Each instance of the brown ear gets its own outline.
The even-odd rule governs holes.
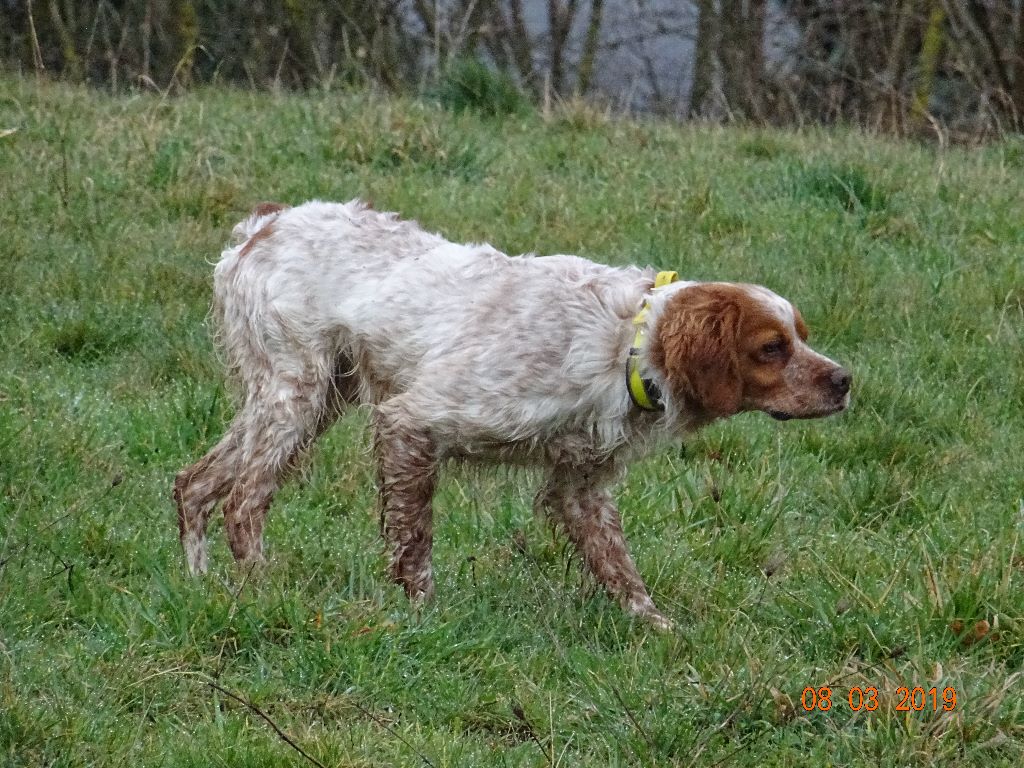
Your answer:
[[[728,416],[739,412],[742,396],[742,382],[739,369],[737,342],[740,319],[740,306],[726,287],[711,285],[698,285],[683,289],[674,296],[659,316],[652,336],[650,358],[652,364],[661,370],[669,384],[674,397],[695,405],[715,417]]]

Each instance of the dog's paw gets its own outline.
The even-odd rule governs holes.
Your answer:
[[[208,571],[207,551],[205,538],[190,531],[186,531],[181,537],[181,544],[185,555],[187,568],[189,575],[195,577],[204,576]]]
[[[627,612],[640,619],[645,621],[658,631],[669,632],[673,630],[675,626],[673,622],[660,612],[648,596],[644,595],[630,600],[624,604]]]
[[[655,611],[651,613],[646,614],[642,617],[656,630],[662,632],[672,632],[675,628],[675,623],[671,620],[659,612]]]

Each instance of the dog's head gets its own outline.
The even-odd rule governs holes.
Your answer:
[[[808,331],[798,311],[789,302],[761,286],[726,283],[700,283],[682,285],[665,293],[653,324],[649,349],[649,362],[662,376],[675,403],[710,420],[749,410],[760,410],[778,419],[823,417],[841,411],[848,405],[851,376],[842,366],[811,349],[807,343]]]

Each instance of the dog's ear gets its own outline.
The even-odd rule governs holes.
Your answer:
[[[740,410],[742,398],[742,380],[740,375],[738,355],[738,337],[741,318],[740,303],[724,287],[712,285],[697,285],[682,289],[673,296],[658,317],[651,339],[650,362],[663,373],[675,399],[687,402],[714,417],[732,416]]]

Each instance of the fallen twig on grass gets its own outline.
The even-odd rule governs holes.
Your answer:
[[[327,768],[324,764],[309,754],[275,723],[273,719],[253,703],[212,681],[207,679],[206,684],[232,699],[240,703],[265,720],[282,740],[288,745],[309,761],[320,768]]]
[[[612,692],[622,707],[625,713],[636,729],[643,737],[649,746],[653,749],[655,745],[653,740],[649,734],[642,726],[626,704],[617,687],[611,687]]]
[[[512,707],[512,711],[515,717],[522,722],[534,743],[537,745],[548,764],[553,766],[552,760],[536,733],[532,725],[527,718],[525,712],[519,703],[514,703]]]
[[[432,768],[436,768],[433,762],[386,722],[361,705],[353,699],[349,702],[363,714],[385,729],[413,751],[424,763]]]

